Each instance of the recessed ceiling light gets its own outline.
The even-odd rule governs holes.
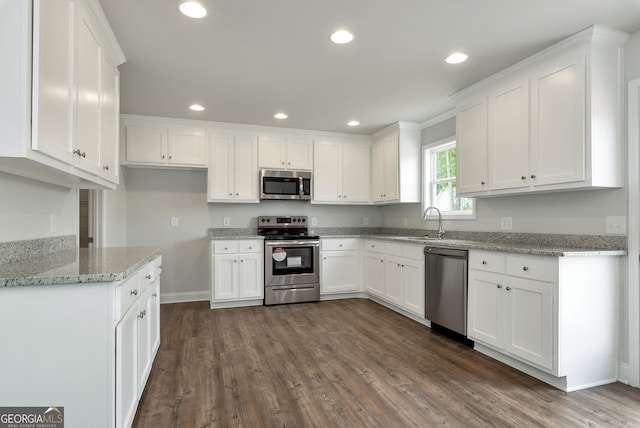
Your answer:
[[[202,111],[206,109],[202,106],[198,104],[194,104],[190,106],[189,105],[189,110],[190,109],[194,111]]]
[[[181,13],[188,17],[193,18],[204,18],[207,14],[207,10],[204,5],[197,1],[190,0],[186,1],[182,1],[178,3],[178,7]]]
[[[467,60],[468,56],[467,55],[463,53],[458,52],[450,55],[445,59],[446,62],[450,64],[456,64],[461,63]]]
[[[356,126],[360,125],[360,122],[356,120],[352,120],[347,123],[348,126]]]
[[[345,44],[350,43],[354,38],[354,34],[346,30],[339,30],[330,35],[330,40],[333,42],[337,44]]]
[[[284,113],[276,113],[274,116],[274,118],[279,119],[287,119],[288,117],[288,115]]]

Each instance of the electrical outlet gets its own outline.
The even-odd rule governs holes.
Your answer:
[[[316,217],[312,217],[311,220],[311,225],[313,226],[317,226],[317,219]]]
[[[408,220],[405,216],[402,221],[403,225],[403,226],[407,226],[408,222]]]
[[[51,214],[50,217],[50,233],[52,233],[52,234],[57,232],[57,217],[55,214]]]
[[[369,224],[369,219],[368,217],[364,217],[363,220],[363,224],[364,226],[368,226]]]
[[[626,216],[606,216],[606,233],[611,234],[626,234]]]
[[[179,221],[178,217],[170,217],[170,226],[173,227],[177,227],[179,225]]]
[[[512,230],[513,228],[513,222],[512,217],[501,217],[501,229],[504,230]]]
[[[228,217],[224,217],[223,220],[223,225],[226,226],[230,226],[230,218]]]

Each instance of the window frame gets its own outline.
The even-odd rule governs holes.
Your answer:
[[[422,146],[422,174],[421,178],[422,190],[422,214],[430,206],[434,206],[433,189],[436,184],[434,183],[435,159],[433,153],[450,145],[456,145],[457,141],[455,136],[451,136]],[[473,200],[473,208],[470,212],[466,211],[442,211],[442,218],[449,220],[471,220],[476,219],[476,215],[477,207],[475,198],[468,198]],[[427,217],[429,220],[438,218],[437,213],[433,211]]]

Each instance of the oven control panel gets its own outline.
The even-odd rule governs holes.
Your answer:
[[[287,227],[291,226],[298,227],[303,227],[307,225],[307,216],[258,216],[258,228],[265,227]]]

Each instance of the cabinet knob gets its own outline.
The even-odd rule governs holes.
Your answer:
[[[153,293],[152,296],[152,297],[156,298],[157,297],[157,293]]]
[[[242,259],[239,261],[242,263],[245,261]]]
[[[531,177],[533,179],[537,178],[536,177],[536,175],[532,174]]]
[[[103,167],[104,170],[109,171],[109,165],[107,165]]]
[[[172,159],[172,158],[171,154],[168,158],[168,159]]]
[[[526,266],[524,266],[523,269],[524,271],[528,271],[530,269]]]
[[[502,285],[498,284],[497,283],[497,288],[500,289],[502,288]]]
[[[239,193],[236,193],[236,196],[239,196]]]
[[[78,149],[77,149],[73,151],[73,154],[81,155],[81,151]]]
[[[251,245],[250,247],[248,247],[249,250],[253,250],[252,249]]]
[[[138,290],[136,289],[132,290],[131,290],[130,294],[132,295],[136,295],[138,294]]]
[[[82,152],[81,157],[86,158],[86,152]]]
[[[341,196],[346,199],[347,196],[345,195]]]
[[[234,260],[234,263],[237,263],[237,260]]]
[[[483,260],[482,263],[483,265],[487,265],[487,261]]]
[[[327,258],[325,257],[323,257],[323,260],[327,260]]]
[[[522,181],[523,180],[526,180],[526,176],[521,176]]]
[[[291,164],[291,162],[288,162],[289,167]]]
[[[226,247],[224,247],[225,252],[227,250],[229,249]]]
[[[339,247],[342,247],[343,245],[344,244],[339,244]]]
[[[146,275],[145,278],[149,280],[151,279],[151,275]]]
[[[233,193],[229,193],[229,196],[233,196]]]
[[[511,289],[511,287],[507,286],[506,289],[508,291],[512,290]]]
[[[481,185],[485,185],[486,184],[485,181],[481,181]]]
[[[383,263],[384,263],[384,260],[381,259],[380,262]]]
[[[285,165],[285,162],[283,161],[280,163],[283,165]]]
[[[162,155],[161,158],[164,159],[167,157],[164,155]]]

